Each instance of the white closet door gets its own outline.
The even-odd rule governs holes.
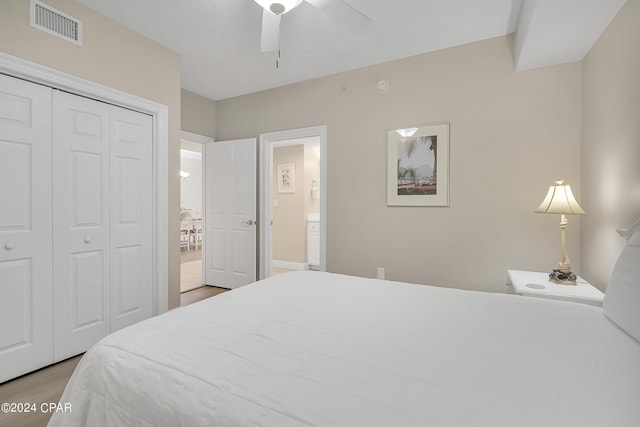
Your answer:
[[[51,226],[51,89],[0,74],[0,382],[49,364],[53,361],[52,297]]]
[[[111,124],[110,128],[111,150],[111,160],[110,164],[111,178],[111,292],[112,332],[152,316],[153,297],[152,280],[152,227],[153,223],[152,196],[153,192],[152,169],[152,117],[144,114],[117,107],[111,107]]]
[[[54,245],[53,249],[54,269],[54,359],[59,361],[85,351],[110,332],[109,241],[109,105],[71,94],[55,91],[53,97],[53,197]]]

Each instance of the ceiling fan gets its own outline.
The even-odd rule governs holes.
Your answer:
[[[368,17],[343,0],[253,0],[263,8],[261,50],[265,52],[278,51],[279,58],[279,36],[280,20],[283,15],[298,6],[305,1],[355,32],[361,33],[368,27],[371,21]],[[279,63],[276,60],[276,69]]]

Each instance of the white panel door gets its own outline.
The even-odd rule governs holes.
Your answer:
[[[152,316],[153,288],[152,284],[153,222],[152,133],[152,117],[141,113],[117,107],[110,106],[111,124],[110,128],[111,150],[110,174],[111,190],[111,310],[111,329],[114,331],[148,318]]]
[[[65,92],[55,91],[53,97],[53,230],[54,290],[54,360],[60,361],[85,351],[110,332],[109,247],[109,105]]]
[[[207,143],[205,147],[205,203],[206,207],[204,252],[203,257],[205,264],[205,283],[226,288],[234,288],[254,282],[256,275],[256,139]]]
[[[0,383],[53,362],[52,292],[51,223],[51,89],[44,87],[0,74]]]

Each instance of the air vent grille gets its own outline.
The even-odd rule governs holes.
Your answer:
[[[82,45],[82,22],[37,0],[31,0],[30,20],[33,27],[40,29],[46,32],[76,44]]]

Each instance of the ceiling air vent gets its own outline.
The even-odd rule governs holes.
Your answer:
[[[30,15],[30,20],[31,26],[81,46],[82,44],[82,22],[56,9],[37,0],[31,0]]]

